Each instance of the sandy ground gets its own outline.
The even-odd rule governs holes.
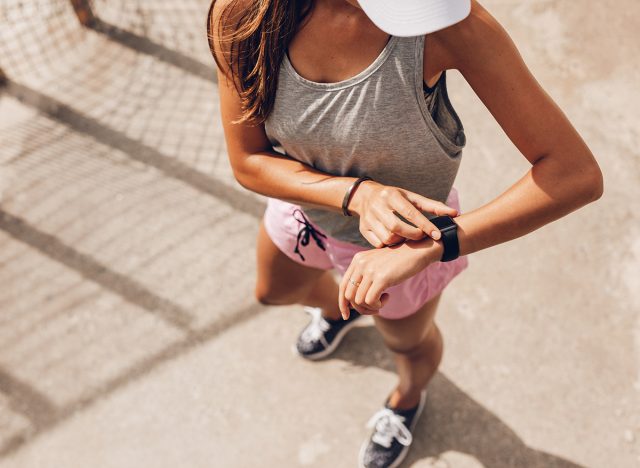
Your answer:
[[[370,320],[354,331],[332,359],[312,364],[294,356],[290,348],[307,319],[300,306],[266,307],[254,301],[255,238],[265,199],[242,189],[232,176],[225,152],[211,61],[202,29],[206,1],[162,2],[94,2],[103,26],[99,31],[81,28],[66,1],[6,2],[0,8],[7,23],[0,30],[0,64],[10,81],[0,93],[0,466],[9,468],[206,467],[352,467],[367,430],[364,425],[395,383],[392,360]],[[640,467],[640,250],[639,69],[637,54],[639,4],[632,0],[597,2],[486,0],[485,4],[509,31],[533,73],[578,129],[598,159],[605,175],[605,195],[597,202],[520,239],[469,255],[470,267],[444,292],[437,318],[445,337],[445,354],[405,467]],[[449,73],[449,91],[469,139],[457,181],[463,211],[471,211],[496,197],[525,173],[529,166],[461,76]]]

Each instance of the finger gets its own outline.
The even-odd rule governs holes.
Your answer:
[[[368,242],[375,248],[380,248],[385,246],[385,245],[375,233],[371,230],[367,230],[363,235]]]
[[[372,292],[371,286],[367,291],[367,295],[365,297],[363,306],[378,312],[383,305],[379,297],[377,297],[375,292]]]
[[[347,283],[344,295],[345,299],[352,305],[355,304],[355,297],[362,275],[356,272],[354,272],[348,280]],[[349,316],[347,313],[347,320]]]
[[[390,230],[381,222],[377,220],[370,221],[370,226],[372,230],[376,236],[380,240],[382,244],[380,247],[391,245],[400,241],[404,238],[396,234]],[[393,215],[390,211],[389,214]]]
[[[441,234],[438,228],[420,211],[415,207],[409,199],[398,193],[398,197],[394,199],[393,205],[393,210],[402,218],[415,227],[419,228],[421,232],[436,240],[440,239]],[[422,239],[422,234],[421,236],[414,240]],[[432,201],[435,203],[440,203],[438,202]]]
[[[358,306],[352,305],[352,308],[362,315],[374,315],[379,313],[378,310],[368,308],[364,306]]]
[[[354,269],[352,263],[347,269],[343,275],[342,279],[339,286],[338,303],[341,314],[344,320],[347,320],[350,314],[349,307],[349,301],[346,299],[345,294],[346,289],[351,273]]]
[[[351,308],[356,310],[357,311],[361,314],[368,315],[376,314],[379,312],[375,309],[370,308],[365,304],[363,303],[359,304],[355,303],[355,298],[354,301],[349,303]]]
[[[441,237],[441,233],[439,229],[423,214],[416,209],[415,212],[411,212],[409,216],[408,220],[414,224],[419,228],[420,236],[411,238],[415,240],[419,240],[423,238],[425,234],[435,240],[439,240]],[[406,202],[410,205],[412,203]]]
[[[381,283],[377,282],[373,282],[369,288],[366,295],[365,300],[366,306],[370,308],[375,310],[379,310],[383,305],[381,298],[383,287]]]
[[[393,242],[387,243],[387,246],[404,239],[421,240],[424,236],[424,231],[407,221],[411,218],[416,218],[423,215],[407,200],[403,198],[398,205],[394,206],[393,211],[386,211],[381,217],[386,228],[393,233],[396,238]]]
[[[441,237],[441,232],[423,213],[416,209],[408,199],[404,199],[398,201],[396,206],[400,205],[404,208],[394,208],[395,211],[403,217],[408,216],[407,220],[419,228],[424,233],[435,240],[439,240]],[[429,200],[434,203],[441,203],[431,200]],[[408,204],[411,208],[406,208]],[[401,195],[400,198],[404,198]],[[421,237],[415,240],[419,240]]]
[[[359,310],[357,311],[361,314],[370,315],[375,315],[380,314],[381,309],[383,308],[388,301],[390,297],[388,293],[383,293],[380,297],[381,307],[377,308],[369,308],[363,305],[364,306],[359,306],[360,309],[364,309],[364,312],[363,312]]]
[[[344,320],[348,319],[350,315],[350,302],[348,296],[347,296],[349,288],[354,286],[350,282],[351,277],[356,276],[357,265],[354,255],[349,266],[343,275],[340,286],[339,295],[339,302],[342,316]]]
[[[366,294],[368,290],[372,283],[372,279],[369,276],[361,278],[360,285],[357,290],[354,301],[356,306],[368,308],[367,304],[365,304],[365,300]]]
[[[438,215],[448,215],[454,217],[459,214],[457,209],[449,206],[444,203],[428,198],[416,193],[404,190],[403,192],[409,201],[420,210],[429,212]]]

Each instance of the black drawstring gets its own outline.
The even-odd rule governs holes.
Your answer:
[[[296,220],[305,225],[298,232],[296,245],[294,252],[301,256],[301,260],[306,261],[299,249],[300,242],[304,246],[308,245],[312,235],[317,244],[322,250],[326,250],[324,244],[319,236],[326,238],[328,237],[314,228],[300,209],[296,208],[293,212],[293,215]],[[304,220],[301,220],[295,216],[298,211]]]

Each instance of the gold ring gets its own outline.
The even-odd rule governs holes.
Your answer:
[[[354,282],[354,281],[350,279],[351,280],[349,280],[351,284],[355,286],[359,286],[361,284],[358,282]]]

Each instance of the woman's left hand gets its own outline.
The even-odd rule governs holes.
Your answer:
[[[383,291],[413,276],[441,257],[442,253],[442,246],[428,237],[419,241],[406,241],[396,245],[362,251],[355,254],[341,281],[339,291],[339,306],[342,315],[346,320],[349,316],[349,306],[355,309],[362,314],[377,314],[388,298],[388,294]]]

